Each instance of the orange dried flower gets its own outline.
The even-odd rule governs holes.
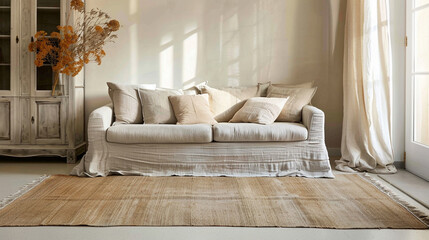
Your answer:
[[[44,31],[40,31],[36,33],[35,36],[36,39],[42,37],[46,36],[48,34]]]
[[[34,63],[35,63],[36,66],[39,67],[43,65],[43,60],[38,58],[36,58]]]
[[[35,51],[36,43],[32,42],[31,42],[28,47],[28,49],[30,52],[34,52]]]
[[[115,20],[110,20],[107,24],[107,25],[111,31],[115,31],[119,30],[120,26],[120,25],[119,21]]]
[[[72,76],[76,75],[82,70],[84,65],[92,61],[101,64],[103,58],[106,54],[103,48],[105,43],[112,42],[118,36],[112,32],[119,30],[121,24],[116,20],[112,20],[108,14],[98,9],[93,9],[89,12],[85,12],[85,3],[81,0],[70,0],[70,9],[81,12],[83,16],[74,23],[75,29],[69,25],[57,26],[58,30],[48,34],[42,30],[35,35],[36,41],[28,45],[29,52],[36,52],[34,62],[36,66],[42,66],[49,63],[54,72],[61,73]],[[87,29],[93,29],[96,31],[87,31]]]
[[[104,30],[101,26],[97,25],[96,27],[95,25],[95,29],[99,34],[100,32],[100,34],[104,32]]]
[[[84,6],[85,6],[83,2],[81,1],[83,0],[72,0],[70,3],[71,8],[80,12],[83,12],[84,10]]]

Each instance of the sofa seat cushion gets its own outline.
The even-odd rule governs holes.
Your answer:
[[[215,141],[220,142],[279,142],[302,141],[306,140],[308,136],[308,132],[306,127],[299,123],[277,122],[268,125],[264,125],[252,123],[219,123],[213,126],[213,136]]]
[[[212,142],[213,138],[212,133],[212,126],[208,124],[181,125],[171,124],[125,124],[121,125],[117,125],[110,127],[107,131],[107,142],[130,144],[137,143],[207,143]]]

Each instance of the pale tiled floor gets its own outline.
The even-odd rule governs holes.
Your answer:
[[[396,174],[388,175],[380,175],[381,178],[410,196],[423,205],[427,208],[429,208],[429,182],[410,173],[406,171],[400,171]]]
[[[128,239],[173,239],[177,240],[184,239],[250,239],[312,239],[347,240],[377,239],[424,240],[429,239],[429,230],[338,230],[295,228],[254,228],[190,227],[107,227],[103,228],[91,227],[16,227],[10,228],[0,227],[0,240],[6,240],[33,239],[38,240],[59,239],[63,240],[74,239],[103,239],[108,240],[113,239],[117,240]],[[30,161],[11,159],[0,161],[0,199],[17,191],[20,187],[44,174],[68,174],[74,165],[66,164],[54,159],[39,159]],[[405,187],[409,193],[415,192],[417,198],[429,200],[429,182],[425,182],[402,169],[395,177],[389,177],[388,181],[399,187]],[[377,176],[373,176],[383,182],[395,192],[410,203],[429,214],[429,210]]]

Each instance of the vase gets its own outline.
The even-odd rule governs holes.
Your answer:
[[[64,95],[64,78],[63,74],[59,73],[60,72],[53,71],[53,80],[52,91],[51,95],[54,96],[60,96]]]

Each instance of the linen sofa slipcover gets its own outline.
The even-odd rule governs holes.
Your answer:
[[[307,139],[308,132],[306,127],[302,124],[297,123],[281,122],[277,122],[267,125],[258,124],[252,123],[220,123],[213,126],[214,141],[221,142],[274,142],[303,141]]]
[[[213,141],[212,126],[208,124],[182,125],[170,124],[118,124],[107,129],[107,142],[128,144],[139,143],[208,143]]]
[[[300,176],[309,177],[324,177],[333,178],[328,155],[324,140],[324,112],[312,106],[304,106],[302,113],[302,124],[292,124],[290,131],[283,129],[283,133],[269,135],[267,131],[261,131],[255,126],[250,127],[256,131],[251,134],[240,128],[228,127],[226,123],[215,125],[214,138],[241,140],[237,142],[231,142],[183,143],[123,143],[109,142],[116,138],[120,138],[121,132],[131,133],[136,125],[125,125],[111,126],[114,118],[112,106],[108,105],[95,110],[90,115],[88,126],[88,151],[79,164],[73,169],[72,174],[79,176],[106,176],[112,174],[157,176],[184,175],[199,176]],[[151,128],[151,134],[144,138],[137,134],[133,137],[121,138],[121,141],[145,141],[170,137],[173,135],[155,136],[157,132],[156,128]],[[183,138],[191,141],[206,141],[207,134],[198,132],[199,136],[193,139],[189,136]],[[162,126],[171,127],[178,131],[185,131],[185,126]],[[259,142],[242,140],[246,137],[267,141]],[[209,131],[207,126],[202,125],[200,131]],[[277,124],[270,127],[273,129],[285,125]],[[305,138],[304,126],[308,132]],[[273,141],[282,139],[291,141]],[[234,133],[235,129],[241,129]]]

